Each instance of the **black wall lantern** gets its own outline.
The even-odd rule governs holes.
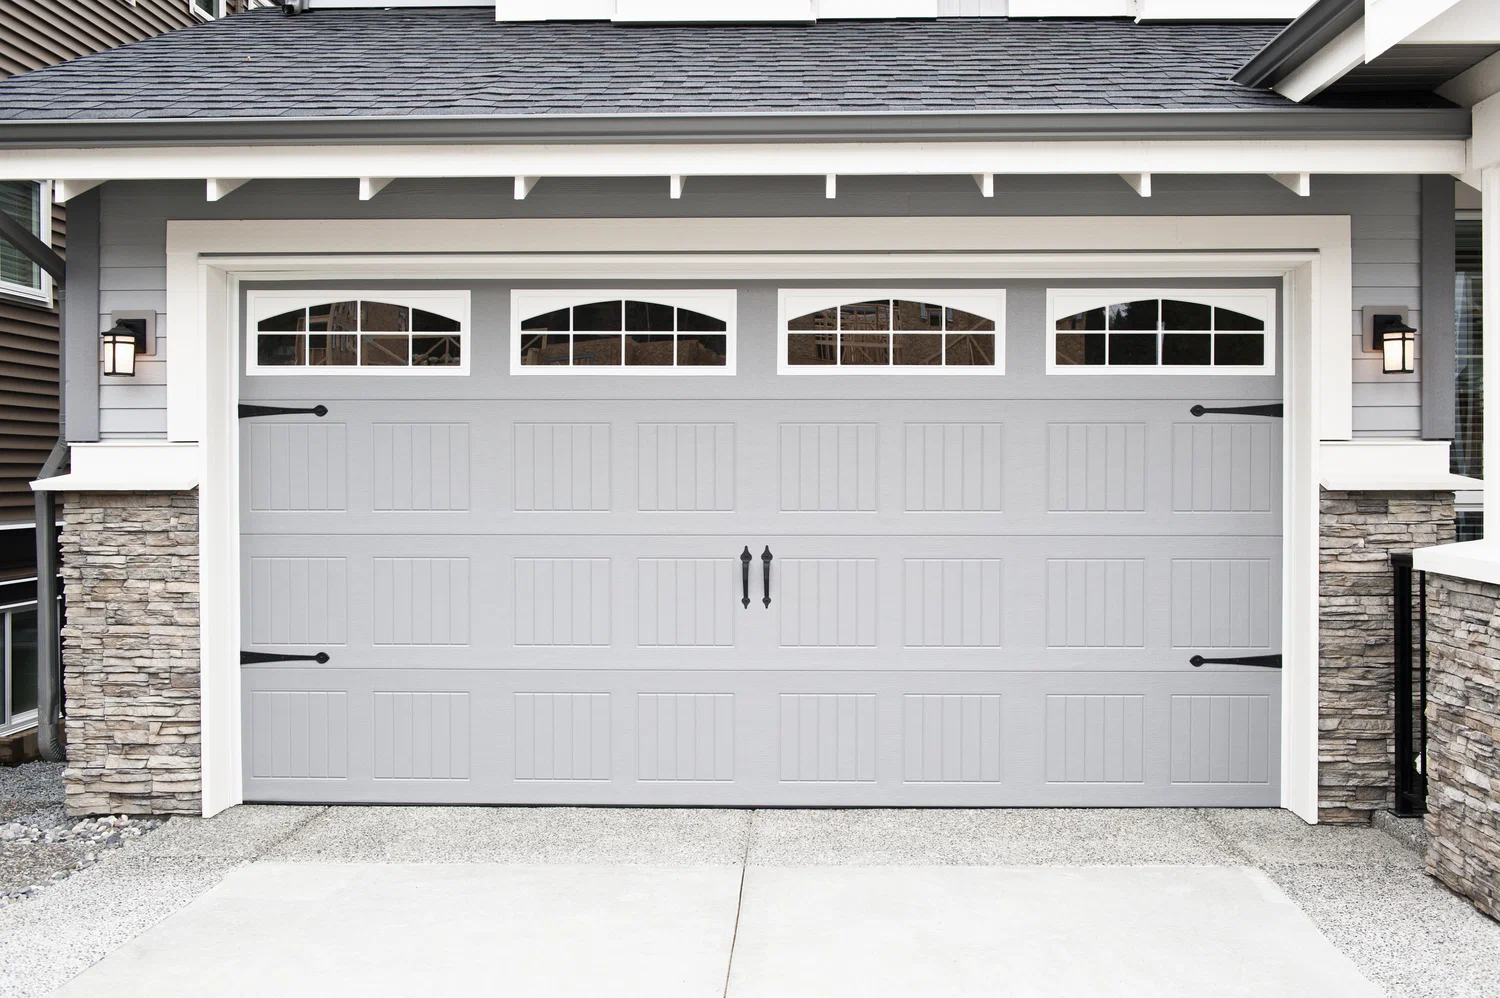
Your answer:
[[[1416,330],[1398,314],[1376,314],[1373,319],[1373,331],[1382,356],[1382,371],[1387,374],[1409,374],[1415,371]]]
[[[146,329],[133,327],[130,320],[122,320],[101,334],[103,350],[103,372],[106,376],[121,377],[132,377],[136,374],[136,354],[145,352]]]

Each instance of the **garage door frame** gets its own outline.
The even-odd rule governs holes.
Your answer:
[[[1284,280],[1284,382],[1287,407],[1283,485],[1283,545],[1282,804],[1309,821],[1316,821],[1317,755],[1317,444],[1319,437],[1348,436],[1350,382],[1347,325],[1352,303],[1349,216],[1159,217],[979,220],[888,218],[846,220],[836,232],[819,220],[591,220],[486,222],[482,231],[467,220],[360,220],[329,222],[168,222],[168,309],[177,318],[169,363],[168,422],[171,439],[199,443],[204,814],[212,814],[243,800],[239,618],[238,304],[243,280],[545,279],[572,280],[878,279],[903,280],[1057,278],[1263,277]],[[399,256],[362,254],[370,245],[402,245],[413,251]],[[546,253],[505,254],[512,245],[528,245]],[[776,249],[795,251],[773,255],[735,251]]]

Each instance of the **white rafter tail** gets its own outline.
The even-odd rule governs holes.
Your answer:
[[[395,178],[361,177],[359,181],[359,198],[362,202],[371,200],[385,188]]]
[[[541,178],[538,176],[518,176],[514,176],[514,200],[525,200],[535,187]]]
[[[972,175],[983,197],[988,198],[994,197],[994,173],[977,173]]]
[[[75,197],[104,183],[104,179],[60,179],[53,181],[52,192],[54,203],[63,204]]]
[[[683,175],[674,175],[670,175],[670,197],[673,199],[681,199],[687,178]]]
[[[208,178],[206,182],[206,199],[211,202],[219,201],[235,190],[248,182],[249,178],[240,179]]]
[[[1120,175],[1130,187],[1140,196],[1144,198],[1152,196],[1152,175],[1148,173],[1126,173]]]
[[[837,196],[837,181],[838,179],[836,174],[827,174],[825,177],[825,198],[834,200]]]
[[[1300,197],[1308,197],[1311,193],[1311,175],[1307,173],[1293,173],[1289,174],[1273,173],[1271,177]]]

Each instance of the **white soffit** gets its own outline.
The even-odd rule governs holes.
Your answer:
[[[497,21],[588,20],[612,20],[624,23],[701,23],[719,21],[807,22],[822,19],[930,18],[961,16],[1034,18],[1135,17],[1141,20],[1293,20],[1310,5],[1311,0],[1074,0],[876,0],[494,0]],[[370,7],[487,4],[492,0],[311,0],[314,7]]]

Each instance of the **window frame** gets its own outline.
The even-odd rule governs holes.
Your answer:
[[[188,7],[193,16],[204,22],[220,19],[225,16],[226,0],[209,0],[213,8],[213,13],[203,10],[199,5],[198,0],[188,0]]]
[[[40,287],[22,285],[0,280],[0,295],[50,306],[54,303],[54,284],[52,276],[38,265],[37,270],[40,276]],[[32,233],[46,246],[53,249],[52,216],[52,181],[18,181],[36,185],[39,199],[39,223],[40,231]]]
[[[731,288],[699,289],[512,289],[510,293],[510,339],[508,347],[510,375],[526,377],[731,377],[737,374],[737,345],[738,290]],[[568,307],[617,300],[633,300],[696,311],[725,322],[726,362],[723,366],[677,366],[675,357],[672,365],[629,366],[591,365],[526,365],[521,362],[522,324],[525,318]]]
[[[1144,376],[1253,377],[1277,375],[1277,341],[1279,330],[1276,288],[1182,288],[1160,287],[1113,288],[1097,287],[1049,287],[1046,294],[1045,339],[1045,375],[1050,376]],[[1121,303],[1152,299],[1170,299],[1246,312],[1245,302],[1256,302],[1264,313],[1264,359],[1261,365],[1164,365],[1159,362],[1153,365],[1060,365],[1056,361],[1057,320],[1080,312]],[[1158,334],[1175,331],[1157,329]]]
[[[37,601],[33,599],[0,605],[0,736],[7,736],[36,726],[39,711],[35,707],[19,713],[12,713],[14,688],[13,646],[14,614],[34,610],[38,607]],[[59,610],[62,605],[62,597],[58,597]]]
[[[309,291],[305,289],[275,290],[251,289],[246,292],[244,374],[254,377],[433,377],[463,377],[471,374],[473,342],[471,312],[471,293],[467,290],[424,290],[334,289]],[[459,319],[460,329],[454,335],[460,339],[460,364],[448,366],[385,366],[331,365],[263,366],[258,363],[257,343],[259,322],[287,311],[316,305],[349,300],[374,301],[423,309]]]
[[[777,335],[777,374],[794,376],[979,377],[1003,376],[1006,371],[1006,319],[1007,291],[1002,288],[939,288],[869,287],[865,288],[783,288],[778,290]],[[787,328],[792,319],[823,308],[834,308],[879,299],[916,301],[961,309],[991,320],[995,323],[995,364],[991,366],[957,365],[898,366],[894,365],[791,365],[787,359],[788,336],[794,332]]]

